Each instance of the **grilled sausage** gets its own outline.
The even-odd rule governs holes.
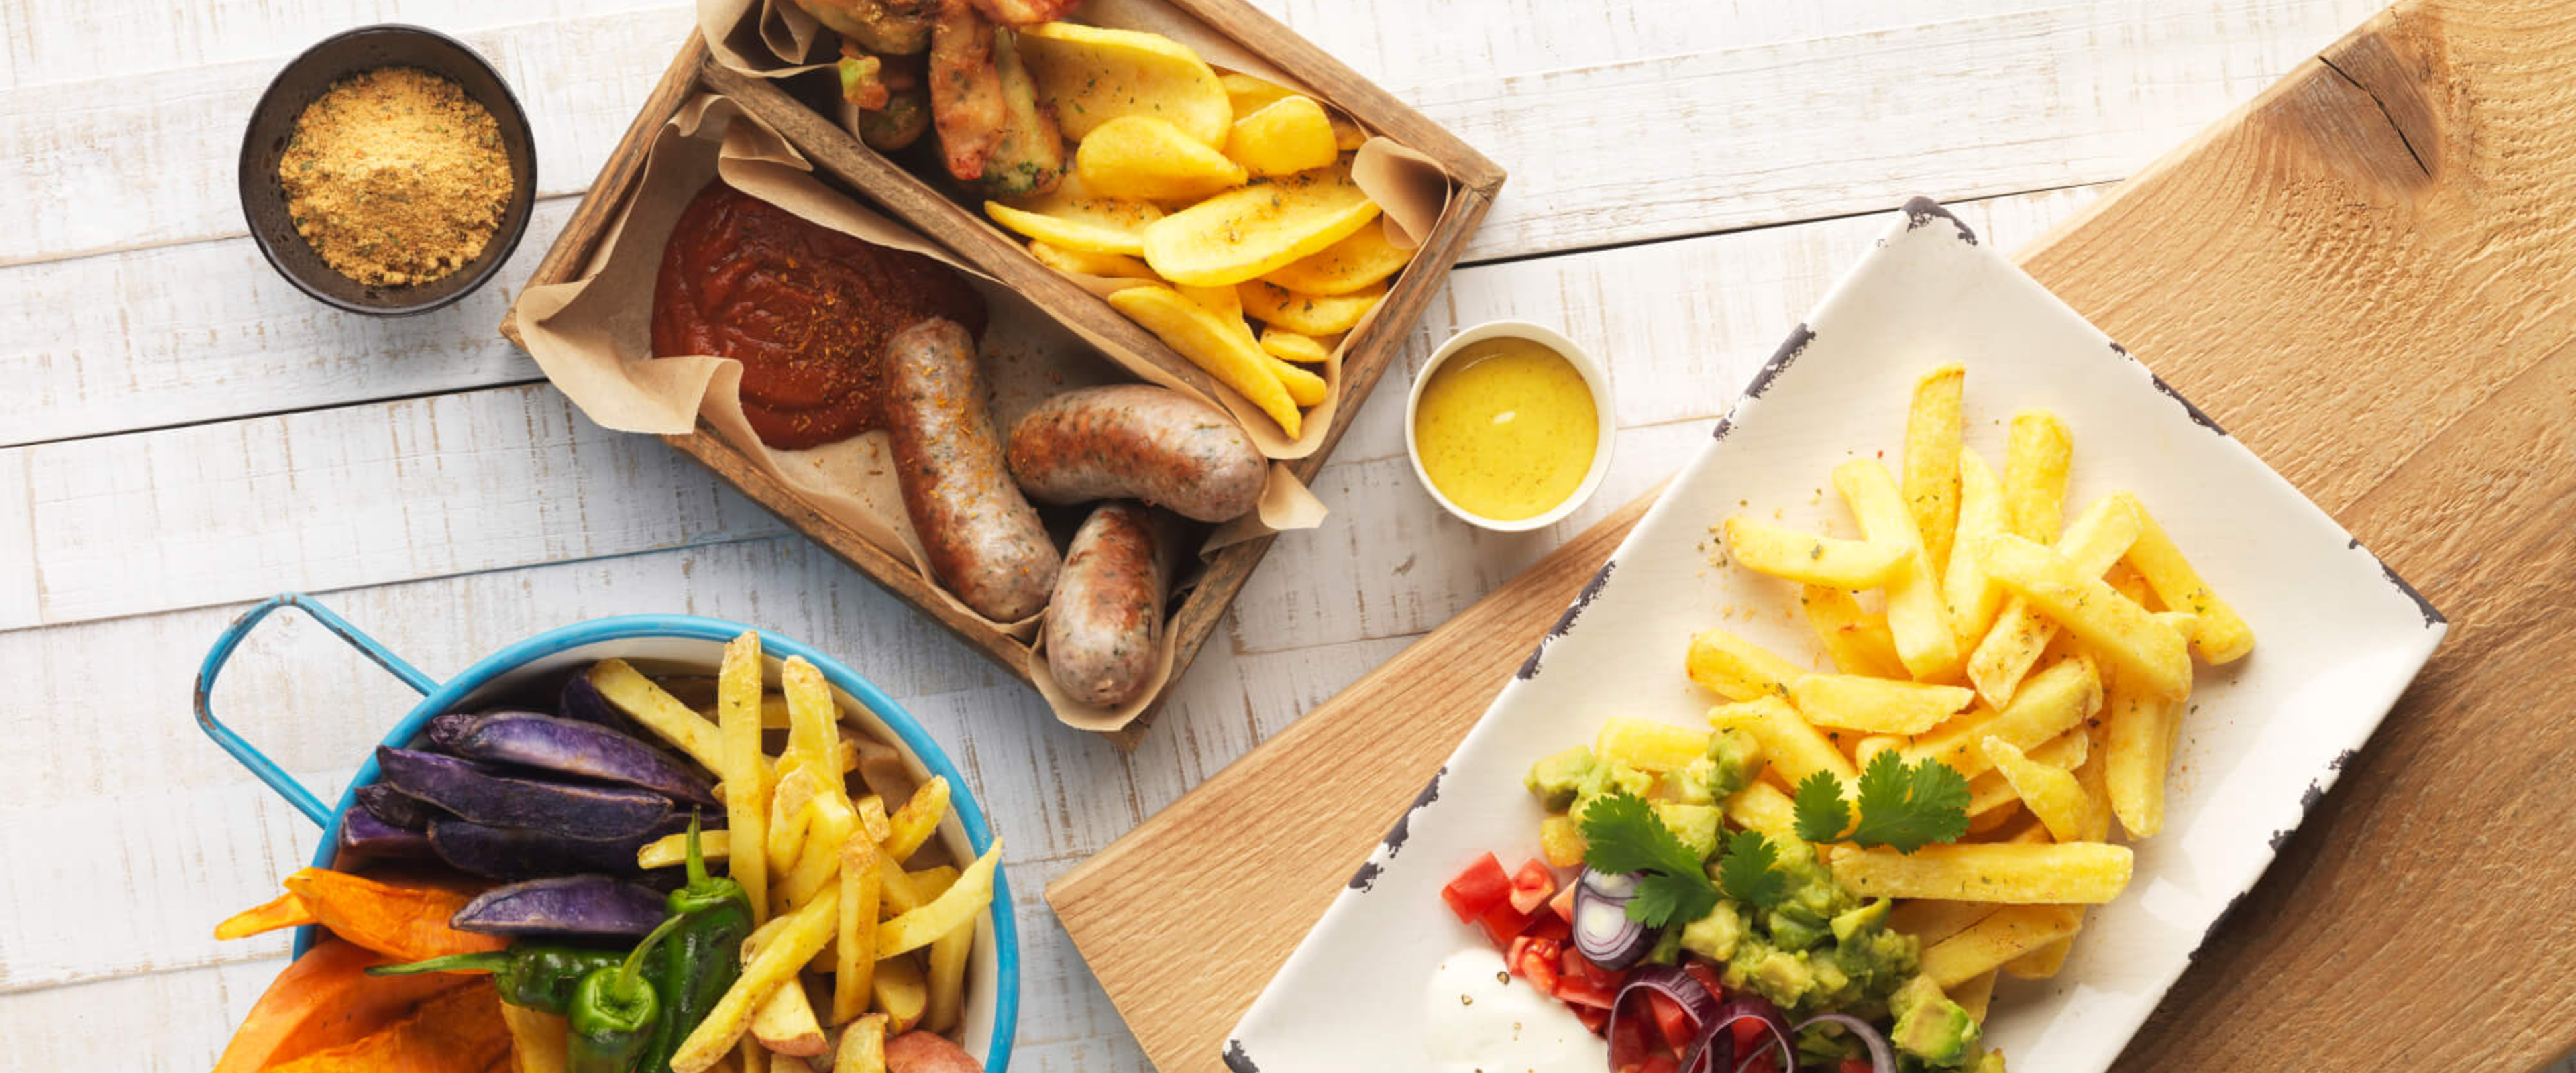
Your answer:
[[[1113,498],[1139,498],[1200,522],[1223,522],[1250,512],[1258,503],[1267,478],[1266,460],[1241,427],[1216,407],[1160,386],[1131,384],[1073,390],[1052,397],[1025,415],[1012,430],[1008,455],[1010,469],[1022,489],[1042,503],[1066,504]]]
[[[1162,550],[1149,508],[1123,501],[1103,504],[1088,517],[1074,537],[1047,608],[1046,659],[1055,681],[1072,697],[1093,705],[1116,706],[1133,699],[1154,672],[1164,618],[1166,580]]]
[[[957,322],[933,317],[902,329],[888,339],[883,350],[887,380],[885,421],[904,505],[938,579],[968,607],[995,621],[1016,621],[1037,612],[1052,590],[1061,561],[1036,511],[1009,479],[985,402],[972,337]]]

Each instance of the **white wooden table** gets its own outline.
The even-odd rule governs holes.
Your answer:
[[[240,607],[277,590],[311,591],[434,675],[553,625],[626,612],[686,612],[744,620],[841,654],[918,714],[962,764],[1004,833],[1027,953],[1018,1069],[1143,1069],[1143,1058],[1039,897],[1044,884],[1678,464],[1776,340],[1909,193],[1935,195],[2006,249],[2020,245],[2372,13],[2373,0],[1913,0],[1372,3],[1368,0],[1261,0],[1296,29],[1444,122],[1512,172],[1504,197],[1410,349],[1416,363],[1453,327],[1504,315],[1553,323],[1609,361],[1623,433],[1609,478],[1587,509],[1548,533],[1474,534],[1417,490],[1400,448],[1401,379],[1390,378],[1315,484],[1333,520],[1279,542],[1145,744],[1131,756],[1054,723],[1033,695],[654,439],[608,433],[579,418],[493,327],[692,21],[666,0],[101,0],[0,6],[0,533],[0,1033],[11,1069],[64,1069],[113,1052],[127,1069],[202,1071],[283,961],[283,937],[216,944],[213,922],[259,900],[311,853],[316,832],[190,726],[187,691],[204,647]],[[246,239],[230,173],[248,107],[285,58],[326,33],[378,20],[422,23],[461,35],[498,64],[532,114],[544,187],[532,230],[503,277],[457,308],[389,323],[330,312],[277,279]],[[217,700],[226,716],[283,765],[333,792],[411,696],[304,620],[280,616],[236,659]]]

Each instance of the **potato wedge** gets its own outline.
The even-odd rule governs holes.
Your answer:
[[[2184,638],[2166,623],[2053,549],[2016,535],[2007,534],[1989,539],[1979,550],[1980,566],[1994,579],[2080,641],[2109,656],[2125,675],[2135,674],[2141,686],[2159,696],[2175,699],[2188,693],[2192,672]]]
[[[1055,21],[1017,29],[1018,54],[1037,83],[1041,100],[1051,104],[1065,136],[1081,142],[1103,125],[1123,116],[1145,115],[1161,118],[1210,148],[1223,147],[1234,117],[1231,101],[1215,73],[1192,49],[1160,34]]]
[[[2080,923],[2080,912],[2073,907],[2058,905],[2014,905],[1998,910],[1968,929],[1922,950],[1920,971],[1945,988],[1965,983],[2026,953],[2073,934]]]
[[[1830,852],[1832,874],[1863,897],[1930,898],[2008,904],[2096,904],[2111,901],[2125,888],[2134,867],[2133,853],[2125,846],[2086,842],[2050,845],[2008,844],[1938,844],[1924,846],[1909,855],[1887,848],[1864,850],[1840,845]]]
[[[770,776],[761,770],[763,758],[760,709],[763,672],[759,634],[747,631],[726,645],[720,662],[717,699],[725,765],[717,769],[726,781],[730,872],[746,890],[756,923],[767,920],[769,866],[766,859],[766,811],[771,799]]]
[[[2000,707],[2011,700],[2022,679],[2057,635],[2057,625],[2039,614],[2028,602],[2009,593],[1993,624],[1968,657],[1967,678],[1989,705]],[[2120,493],[2098,500],[2065,529],[2057,548],[2083,574],[2096,577],[2115,563],[2135,539],[2139,528],[2132,500]]]
[[[1278,176],[1329,166],[1338,156],[1333,127],[1325,110],[1312,98],[1292,94],[1278,99],[1249,114],[1238,114],[1231,126],[1224,153],[1252,176]]]
[[[1308,295],[1290,291],[1263,280],[1254,280],[1238,285],[1246,313],[1266,324],[1311,336],[1329,335],[1350,331],[1385,295],[1385,287],[1375,285],[1337,296]]]
[[[1961,499],[1959,457],[1961,448],[1964,366],[1954,362],[1935,367],[1917,380],[1911,400],[1905,435],[1902,490],[1929,558],[1937,567],[1948,564]]]
[[[2217,596],[2144,507],[2132,501],[2140,522],[2138,536],[2125,553],[2125,561],[2134,567],[2167,608],[2200,617],[2199,629],[2191,641],[2193,650],[2213,666],[2230,662],[2248,653],[2255,642],[2249,626],[2228,603]]]
[[[1397,246],[1387,237],[1385,226],[1361,228],[1331,246],[1265,275],[1262,279],[1291,291],[1314,295],[1337,295],[1353,293],[1394,275],[1410,261],[1414,252]]]
[[[2033,749],[2073,729],[2100,709],[2103,692],[2095,665],[2081,658],[2059,662],[2031,679],[2009,706],[1999,711],[1981,708],[1966,712],[1917,739],[1901,753],[1908,763],[1929,758],[1947,763],[1972,780],[1992,768],[1981,746],[1987,736],[1999,737],[2019,749]]]
[[[928,996],[924,971],[916,958],[900,956],[883,960],[877,966],[874,978],[873,1008],[888,1018],[888,1035],[898,1035],[918,1025],[925,1016]]]
[[[1791,701],[1810,724],[1879,734],[1912,735],[1930,730],[1973,702],[1976,694],[1967,688],[1840,674],[1806,674],[1791,682]]]
[[[1220,73],[1219,81],[1226,91],[1235,116],[1247,116],[1284,98],[1297,95],[1297,91],[1248,75],[1237,73]],[[1337,150],[1345,152],[1356,149],[1365,142],[1367,135],[1356,123],[1327,107],[1326,112]]]
[[[1137,286],[1116,292],[1107,299],[1112,306],[1156,334],[1184,356],[1245,397],[1275,421],[1290,438],[1300,435],[1302,414],[1268,361],[1238,321],[1231,325],[1173,289],[1155,286]]]
[[[2019,748],[2001,738],[1989,735],[1981,740],[1981,750],[2014,791],[2017,797],[2045,826],[2050,836],[2058,842],[2081,841],[2092,801],[2071,772],[2033,760]]]
[[[1092,253],[1142,256],[1147,228],[1165,218],[1163,211],[1149,202],[1106,197],[1090,191],[1078,174],[1069,174],[1048,194],[1005,202],[988,200],[983,204],[987,215],[1000,225],[1022,235],[1062,249]]]
[[[1774,696],[1746,702],[1716,706],[1710,710],[1709,719],[1714,727],[1744,729],[1760,742],[1772,768],[1792,787],[1816,771],[1827,771],[1849,784],[1859,775],[1849,759],[1821,732],[1784,701]]]
[[[1833,471],[1833,481],[1871,541],[1892,541],[1905,549],[1907,568],[1887,583],[1887,616],[1900,658],[1916,681],[1947,681],[1957,674],[1962,656],[1942,601],[1937,575],[1892,475],[1874,458],[1860,458],[1842,464]]]
[[[1804,615],[1836,667],[1845,674],[1901,679],[1907,674],[1896,652],[1884,615],[1865,612],[1849,591],[1810,584],[1802,589],[1801,604]]]
[[[1790,683],[1807,672],[1796,664],[1724,631],[1712,629],[1693,635],[1686,659],[1687,672],[1692,681],[1732,701],[1751,701],[1763,697],[1788,698]]]
[[[1278,378],[1294,403],[1301,407],[1320,406],[1329,396],[1329,385],[1325,379],[1313,371],[1280,359],[1265,350],[1265,356],[1269,357],[1272,371]]]
[[[1174,287],[1177,291],[1226,325],[1238,329],[1245,340],[1250,340],[1251,334],[1237,287],[1197,287],[1182,285]]]
[[[1290,362],[1308,365],[1320,365],[1328,362],[1333,344],[1337,346],[1338,338],[1331,344],[1314,337],[1272,326],[1265,326],[1259,337],[1261,348],[1274,357]]]
[[[1952,542],[1942,577],[1942,596],[1962,651],[1973,652],[2001,609],[2006,595],[1976,564],[1975,547],[1984,539],[2006,531],[2001,481],[1974,450],[1963,448],[1958,453],[1957,466],[1959,499]]]
[[[749,1028],[755,1008],[781,986],[793,984],[800,969],[818,953],[832,937],[837,919],[838,888],[829,887],[790,916],[779,918],[781,924],[746,962],[741,974],[676,1050],[670,1062],[676,1073],[703,1073],[724,1056]]]
[[[1723,527],[1728,552],[1735,562],[1754,571],[1804,584],[1847,590],[1873,589],[1886,584],[1907,564],[1908,548],[1893,540],[1853,540],[1830,537],[1774,525],[1740,515],[1728,518]]]
[[[1380,211],[1351,178],[1347,169],[1338,165],[1263,181],[1217,195],[1152,223],[1144,229],[1143,256],[1159,275],[1178,283],[1200,286],[1226,286],[1250,281],[1328,247],[1377,219]]]
[[[1160,280],[1145,263],[1136,257],[1124,254],[1100,253],[1055,246],[1041,240],[1032,239],[1029,244],[1030,253],[1039,262],[1062,272],[1107,278],[1129,278],[1156,281]]]
[[[1078,144],[1073,167],[1087,189],[1101,196],[1154,201],[1193,201],[1242,184],[1249,178],[1243,167],[1161,117],[1130,114],[1100,125]]]
[[[749,1031],[752,1038],[772,1053],[802,1057],[825,1054],[829,1048],[809,998],[801,983],[792,980],[777,988],[756,1010]]]
[[[843,1032],[835,1053],[831,1073],[887,1073],[884,1050],[888,1018],[883,1013],[871,1013],[858,1018]]]
[[[2005,487],[2008,527],[2014,533],[2037,542],[2057,541],[2063,520],[2063,505],[2071,459],[2071,433],[2063,421],[2045,409],[2025,409],[2014,414],[2008,431]]]

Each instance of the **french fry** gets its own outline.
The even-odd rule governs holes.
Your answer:
[[[1989,539],[1979,550],[1980,565],[1997,581],[2082,642],[2107,655],[2126,675],[2134,673],[2141,688],[2167,698],[2182,697],[2190,689],[2191,667],[2183,638],[2170,626],[2054,550],[2019,536],[2005,535]]]
[[[2020,955],[2074,933],[2081,919],[2076,908],[2058,905],[2016,905],[2001,909],[1964,931],[1922,950],[1919,970],[1945,988],[1963,984],[1977,976],[1992,971]]]
[[[834,1058],[832,1073],[887,1073],[884,1050],[887,1034],[887,1016],[881,1013],[872,1013],[859,1017],[844,1031]]]
[[[776,989],[756,1009],[749,1031],[751,1038],[772,1053],[802,1057],[825,1054],[829,1049],[811,1002],[801,983],[792,980]]]
[[[781,685],[790,718],[788,752],[803,757],[806,765],[820,773],[831,768],[838,760],[838,711],[828,684],[817,667],[801,657],[790,657],[781,664]],[[848,804],[845,782],[837,777],[820,779],[822,793]]]
[[[1846,462],[1833,471],[1834,484],[1870,539],[1893,541],[1906,548],[1906,568],[1886,584],[1888,620],[1899,656],[1915,680],[1946,681],[1958,674],[1960,652],[1941,599],[1938,577],[1892,476],[1876,459],[1862,458]]]
[[[1941,843],[1922,847],[1909,855],[1887,848],[1865,850],[1840,845],[1831,852],[1832,873],[1862,897],[1931,898],[2011,904],[2093,904],[2111,901],[2125,888],[2133,869],[2133,855],[2126,846],[2088,842],[2050,845]]]
[[[2013,786],[2000,772],[1991,769],[1972,778],[1969,783],[1971,799],[1968,809],[1972,824],[1998,810],[2008,812],[2020,799]],[[2081,728],[2060,735],[2025,753],[2032,761],[2072,771],[2083,765],[2088,754],[2089,735]],[[2088,827],[2086,841],[2100,841],[2102,836]]]
[[[2212,665],[2226,664],[2248,653],[2255,642],[2250,628],[2232,607],[2214,593],[2142,505],[2136,504],[2140,532],[2123,557],[2138,572],[2167,608],[2200,616],[2199,629],[2191,641],[2194,651]]]
[[[810,807],[815,797],[823,792],[823,778],[793,755],[781,763],[768,814],[764,848],[768,867],[775,872],[791,869],[802,846],[812,814]]]
[[[1968,658],[1968,679],[1990,706],[2001,707],[2011,700],[2016,689],[2057,634],[2057,625],[2043,616],[2024,599],[2009,595],[1993,624]],[[2115,564],[2136,537],[2139,527],[2133,499],[2122,493],[2098,499],[2066,529],[2056,548],[2086,576],[2098,576]],[[1967,549],[1973,556],[1983,544]]]
[[[1835,666],[1843,673],[1884,678],[1904,678],[1907,674],[1897,654],[1884,614],[1865,613],[1849,591],[1810,584],[1802,589],[1801,606],[1807,620]]]
[[[1794,836],[1796,831],[1794,802],[1787,794],[1768,782],[1755,780],[1725,800],[1723,807],[1725,816],[1740,827],[1775,836]]]
[[[883,881],[877,864],[884,851],[862,832],[845,840],[841,853],[838,943],[835,955],[834,987],[831,1011],[833,1024],[845,1023],[863,1014],[874,992],[874,974],[877,958],[876,943]]]
[[[1597,733],[1593,748],[1595,756],[1603,761],[1619,761],[1641,770],[1658,773],[1679,770],[1707,756],[1709,733],[1706,729],[1686,727],[1650,720],[1613,716],[1605,720]]]
[[[1910,741],[1906,736],[1887,734],[1862,736],[1856,743],[1851,754],[1856,767],[1864,768],[1880,752],[1902,749]]]
[[[1967,830],[1968,835],[1975,836],[1976,841],[1999,841],[1995,834],[2022,816],[2024,809],[2018,796],[2008,796],[1998,807],[1982,811],[1972,811]]]
[[[853,807],[858,819],[860,831],[864,832],[871,841],[882,843],[891,837],[892,833],[889,817],[881,797],[873,793],[853,801]]]
[[[757,1041],[746,1033],[740,1039],[734,1057],[734,1067],[744,1073],[772,1073],[770,1055]],[[723,1060],[720,1056],[718,1062],[721,1069]]]
[[[1987,1018],[1996,974],[1990,971],[1973,977],[1956,987],[1945,989],[1946,997],[1960,1005],[1972,1020],[1982,1024]]]
[[[1954,538],[1944,565],[1942,588],[1945,606],[1963,651],[1969,651],[1983,638],[2003,605],[2005,594],[1976,564],[1975,549],[1985,539],[2006,531],[2002,484],[1974,450],[1962,448],[1958,453],[1959,500]]]
[[[2019,979],[2047,979],[2059,974],[2070,952],[2075,935],[2070,933],[2003,964],[2000,969],[2006,974]],[[2080,932],[2088,909],[2076,908],[2075,930]]]
[[[2071,458],[2071,433],[2061,419],[2045,409],[2026,409],[2013,414],[2008,435],[2004,485],[2007,523],[2011,532],[2040,543],[2057,541],[2063,519],[2063,504]]]
[[[2107,733],[2099,776],[2108,806],[2133,838],[2146,838],[2161,831],[2165,807],[2165,789],[2176,732],[2186,698],[2159,696],[2133,685],[2134,677],[2122,670],[2114,673],[2106,695]]]
[[[810,900],[817,892],[836,884],[841,864],[840,848],[857,826],[856,815],[850,807],[830,798],[818,798],[809,806],[813,814],[808,826],[807,838],[793,870],[775,874],[776,881],[773,906],[781,912]]]
[[[611,704],[702,765],[721,776],[730,770],[718,728],[621,659],[611,658],[596,663],[586,675],[590,681]]]
[[[1906,562],[1906,548],[1894,540],[1849,540],[1818,535],[1737,516],[1724,522],[1724,536],[1733,561],[1755,571],[1804,584],[1847,590],[1875,588],[1888,583]]]
[[[760,706],[763,673],[760,640],[757,632],[747,631],[727,644],[720,665],[718,679],[719,724],[724,748],[723,764],[713,769],[721,772],[728,786],[727,800],[729,857],[728,873],[744,887],[757,922],[767,920],[769,867],[766,857],[766,810],[771,798],[770,775],[761,768],[765,759],[760,734]]]
[[[970,922],[935,940],[928,950],[927,981],[928,994],[923,1019],[923,1026],[934,1032],[949,1032],[957,1026],[962,1010],[963,984],[976,927]]]
[[[1974,701],[1976,694],[1967,688],[1840,674],[1805,674],[1792,682],[1790,699],[1810,724],[1889,735],[1911,735],[1929,731]]]
[[[923,893],[914,879],[902,869],[900,864],[887,856],[879,855],[879,868],[883,912],[897,914],[909,912],[926,904],[931,896]]]
[[[685,832],[658,838],[638,848],[636,868],[646,870],[678,866],[685,863]],[[711,836],[722,832],[707,832],[702,838],[702,857],[707,863],[729,860],[729,838],[715,838]]]
[[[739,976],[676,1050],[670,1062],[675,1073],[701,1073],[714,1065],[747,1031],[755,1008],[780,987],[795,981],[797,972],[833,937],[838,908],[838,889],[827,886],[823,892],[793,913],[780,919],[780,925],[746,962]]]
[[[1923,946],[1927,948],[1965,930],[1999,910],[1994,904],[1937,899],[1912,899],[1898,903],[1889,914],[1886,925],[1891,929],[1912,936]]]
[[[941,865],[912,872],[905,873],[918,890],[924,900],[937,897],[955,884],[961,873],[957,868],[947,865]]]
[[[1751,701],[1765,696],[1786,699],[1790,682],[1805,672],[1804,668],[1724,631],[1711,629],[1693,635],[1686,660],[1687,673],[1694,682],[1732,701]]]
[[[898,1035],[915,1027],[926,1014],[928,992],[924,973],[917,959],[906,955],[882,960],[875,970],[873,1004],[876,1010],[885,1014],[889,1020],[887,1030],[890,1035]]]
[[[2025,684],[2011,704],[1999,712],[1983,709],[1971,710],[1915,740],[1902,754],[1909,763],[1927,758],[1943,761],[1973,780],[1993,767],[1980,746],[1987,736],[1998,737],[2019,749],[2033,749],[2073,728],[2099,710],[2104,694],[2094,665],[2089,660],[2075,659],[2055,664]]]
[[[1740,728],[1753,735],[1762,745],[1771,767],[1792,787],[1816,771],[1826,771],[1849,784],[1859,775],[1849,760],[1827,738],[1786,702],[1773,697],[1735,704],[1720,705],[1710,709],[1709,720],[1713,726]]]
[[[1924,374],[1914,386],[1906,427],[1903,466],[1903,497],[1931,563],[1947,565],[1961,505],[1961,462],[1963,365],[1948,362]]]
[[[935,776],[920,787],[906,803],[889,817],[890,836],[883,842],[887,857],[899,863],[910,858],[931,835],[947,812],[950,788],[944,776]]]
[[[886,921],[879,930],[877,951],[880,961],[921,948],[960,926],[968,924],[989,906],[993,895],[992,878],[1002,844],[997,838],[986,852],[961,872],[956,882],[926,904]]]
[[[2092,802],[2072,772],[2033,760],[2020,749],[1999,737],[1989,736],[1981,740],[1982,751],[2028,809],[2038,818],[2056,842],[2080,841]]]

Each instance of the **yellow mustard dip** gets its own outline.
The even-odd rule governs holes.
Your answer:
[[[1472,344],[1445,360],[1425,385],[1415,415],[1415,443],[1423,471],[1443,496],[1468,513],[1502,522],[1542,515],[1570,498],[1588,475],[1598,444],[1599,430],[1595,399],[1577,367],[1538,341],[1499,336]]]

